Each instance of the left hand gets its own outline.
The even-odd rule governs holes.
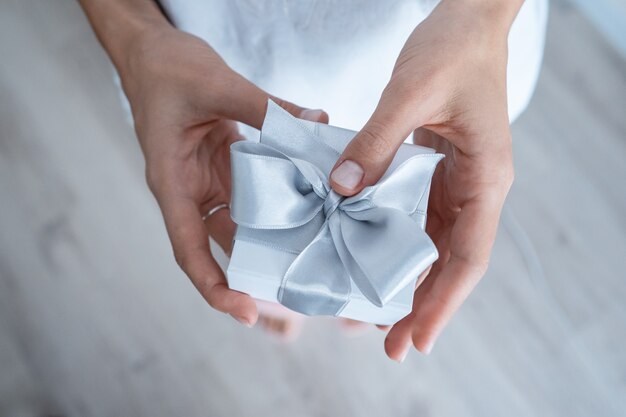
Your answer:
[[[212,236],[227,254],[231,251],[235,225],[230,218],[228,210],[220,210],[203,221],[202,216],[210,209],[230,201],[231,193],[230,160],[230,144],[242,138],[235,122],[243,122],[260,129],[266,111],[267,99],[271,98],[294,116],[322,122],[328,122],[328,116],[323,111],[306,109],[270,95],[231,69],[215,51],[203,40],[174,28],[165,22],[156,27],[150,27],[124,49],[125,56],[117,60],[119,72],[132,109],[138,139],[146,159],[146,175],[149,186],[161,209],[176,261],[209,304],[217,310],[228,314],[246,326],[254,325],[258,316],[256,303],[249,295],[230,289],[222,271],[211,253],[208,237]]]
[[[412,344],[423,353],[428,353],[442,330],[486,271],[499,220],[500,212],[513,179],[513,169],[506,89],[507,41],[508,30],[521,4],[520,0],[442,0],[429,17],[416,28],[407,41],[397,61],[390,81],[384,91],[374,114],[345,150],[332,171],[331,184],[334,190],[343,195],[353,195],[377,181],[385,172],[402,142],[413,130],[415,143],[432,147],[446,156],[433,176],[427,231],[437,246],[440,257],[416,291],[412,312],[390,329],[384,345],[389,358],[402,361]]]

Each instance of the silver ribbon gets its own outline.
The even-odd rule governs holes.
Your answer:
[[[355,132],[296,119],[270,100],[259,144],[245,140],[231,145],[232,187],[231,217],[238,226],[236,239],[253,242],[298,255],[282,278],[278,296],[279,302],[289,308],[307,315],[338,315],[350,300],[352,281],[369,301],[381,308],[438,258],[437,250],[424,231],[425,212],[419,210],[421,200],[428,197],[431,178],[436,165],[443,156],[439,154],[418,154],[392,166],[377,184],[365,188],[357,195],[346,198],[334,192],[329,186],[328,175],[345,145]]]

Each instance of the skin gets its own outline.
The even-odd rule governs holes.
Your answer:
[[[229,149],[231,143],[241,139],[235,120],[260,129],[265,114],[267,99],[271,98],[295,116],[321,122],[328,122],[328,117],[324,112],[305,109],[266,93],[232,70],[207,43],[198,38],[175,29],[168,23],[154,3],[148,0],[82,0],[82,5],[97,35],[119,72],[125,92],[130,102],[138,139],[145,157],[147,182],[161,209],[176,261],[189,277],[199,292],[213,308],[230,315],[246,326],[253,326],[258,318],[256,303],[248,295],[229,289],[222,271],[210,253],[209,234],[229,255],[235,228],[227,210],[220,210],[203,222],[201,217],[211,208],[230,200],[230,172]]]
[[[402,362],[412,344],[423,353],[430,353],[437,337],[486,271],[503,203],[513,180],[513,167],[506,90],[507,33],[522,2],[476,1],[444,1],[411,34],[399,56],[390,81],[383,93],[377,109],[337,162],[335,170],[346,160],[355,161],[362,169],[362,177],[357,186],[349,189],[331,180],[332,187],[341,194],[348,196],[377,181],[385,171],[401,143],[414,130],[414,143],[431,147],[446,155],[434,174],[429,204],[427,231],[439,250],[439,259],[418,283],[412,313],[392,327],[385,341],[385,350],[390,358]]]
[[[347,159],[355,163],[361,177],[354,187],[346,187],[331,178],[331,186],[342,195],[352,195],[381,178],[402,141],[413,132],[416,143],[432,147],[446,156],[433,177],[427,231],[439,249],[440,258],[419,281],[412,313],[390,329],[384,345],[389,357],[402,362],[411,346],[427,354],[442,330],[486,271],[502,206],[513,179],[513,168],[506,96],[507,34],[523,0],[443,0],[426,20],[419,24],[406,42],[374,114],[338,160],[335,170]],[[318,110],[307,110],[266,93],[232,70],[206,42],[173,28],[151,0],[80,0],[95,32],[117,68],[132,109],[137,135],[146,159],[146,179],[161,209],[177,262],[212,308],[229,314],[245,325],[253,326],[258,318],[257,306],[249,296],[229,289],[208,245],[209,234],[229,253],[234,229],[227,210],[220,210],[203,223],[202,216],[212,207],[230,200],[229,145],[240,138],[234,120],[260,129],[269,96],[295,116],[328,123],[328,115]]]

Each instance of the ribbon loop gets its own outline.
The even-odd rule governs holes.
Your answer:
[[[423,211],[434,168],[443,155],[418,153],[406,156],[401,163],[394,163],[378,184],[366,188],[357,195],[346,198],[332,190],[328,182],[328,173],[336,161],[341,150],[354,133],[327,126],[323,128],[325,141],[317,135],[319,125],[294,118],[270,100],[260,143],[238,142],[231,145],[232,185],[231,216],[238,225],[237,239],[246,239],[298,254],[283,276],[277,299],[288,308],[310,315],[338,315],[349,301],[354,286],[371,302],[381,308],[437,259],[437,250],[415,218],[426,215]],[[332,139],[340,139],[343,143],[333,143]]]

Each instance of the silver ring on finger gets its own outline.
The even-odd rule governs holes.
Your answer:
[[[228,203],[223,203],[218,205],[217,205],[207,211],[207,212],[202,218],[203,221],[207,220],[208,218],[217,212],[222,209],[230,209],[230,207]]]

